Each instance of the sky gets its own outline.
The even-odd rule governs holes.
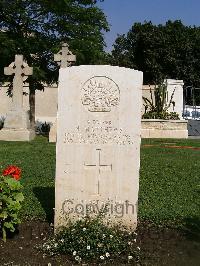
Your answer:
[[[106,51],[112,51],[112,46],[118,34],[126,34],[134,23],[137,22],[152,21],[153,24],[164,24],[168,20],[174,20],[179,19],[186,25],[192,25],[200,26],[200,0],[105,0],[97,5],[102,9],[104,13],[107,17],[108,22],[110,25],[110,32],[104,34],[107,46]]]

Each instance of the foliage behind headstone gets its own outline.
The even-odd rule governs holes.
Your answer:
[[[13,61],[15,54],[22,54],[29,65],[34,68],[33,76],[28,79],[32,96],[30,102],[34,117],[34,93],[36,89],[43,89],[43,82],[48,84],[57,81],[58,76],[58,68],[53,59],[53,54],[59,51],[61,41],[69,42],[70,48],[77,56],[77,64],[94,64],[100,62],[104,57],[103,47],[104,47],[103,31],[107,31],[109,29],[104,13],[95,5],[97,1],[89,0],[58,0],[54,1],[46,0],[0,0],[0,40],[1,44],[0,49],[0,81],[5,81],[5,77],[3,74],[3,68],[8,65]]]
[[[112,58],[111,60],[112,64],[133,68],[144,72],[144,80],[145,84],[151,84],[158,83],[158,81],[169,78],[184,80],[185,85],[192,85],[198,87],[200,86],[200,27],[184,26],[181,21],[178,20],[173,22],[169,20],[165,25],[154,25],[150,22],[140,23],[135,23],[126,35],[121,35],[116,39],[112,53]]]

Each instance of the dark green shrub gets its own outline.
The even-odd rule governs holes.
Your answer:
[[[178,114],[175,112],[164,112],[160,113],[152,112],[149,111],[149,112],[144,113],[142,117],[144,119],[156,119],[171,120],[178,120],[180,119]]]
[[[37,121],[36,122],[36,134],[39,135],[45,136],[48,137],[49,135],[51,124],[52,123],[44,122],[45,123]]]

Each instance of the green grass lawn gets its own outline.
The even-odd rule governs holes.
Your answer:
[[[200,140],[157,140],[142,140],[141,157],[140,186],[139,201],[139,218],[142,220],[149,220],[159,224],[189,225],[198,226],[200,231]],[[173,148],[170,146],[190,146],[198,149],[189,149],[185,147],[179,148]]]
[[[142,221],[149,221],[161,224],[173,224],[180,225],[191,221],[199,225],[200,217],[200,149],[188,149],[168,148],[165,146],[185,146],[200,147],[200,140],[171,140],[143,140],[141,150],[141,163],[140,182],[139,205],[139,219]],[[21,167],[23,171],[23,177],[21,181],[24,187],[25,200],[23,206],[22,213],[23,219],[46,219],[51,222],[53,216],[54,198],[55,154],[55,144],[50,143],[44,138],[38,138],[30,143],[24,142],[0,142],[0,166],[2,169],[11,164]]]

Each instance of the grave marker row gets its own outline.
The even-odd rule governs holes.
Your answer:
[[[109,220],[113,223],[135,228],[137,224],[137,205],[139,185],[139,181],[141,126],[141,109],[143,76],[141,72],[129,69],[105,65],[101,66],[94,65],[70,67],[77,58],[70,52],[67,44],[63,44],[62,50],[55,56],[55,60],[60,65],[57,124],[56,171],[55,223],[55,228],[66,224],[68,219],[78,219],[89,213],[96,216],[106,206],[106,211],[104,219]],[[28,115],[23,109],[23,83],[33,71],[23,60],[23,56],[17,54],[14,61],[5,71],[6,75],[14,75],[13,86],[13,105],[6,119],[5,128],[0,131],[0,139],[9,140],[30,140],[35,134],[30,130]]]

